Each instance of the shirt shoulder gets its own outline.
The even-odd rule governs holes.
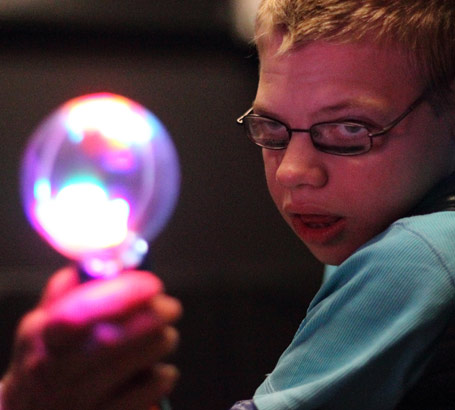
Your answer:
[[[444,267],[453,275],[455,267],[455,254],[454,250],[455,240],[455,212],[451,211],[445,211],[426,215],[404,218],[395,222],[384,236],[386,238],[390,235],[390,239],[406,241],[415,246],[415,248],[410,248],[409,251],[414,251],[418,247],[437,256]]]
[[[431,214],[400,219],[393,224],[386,230],[371,240],[352,255],[339,266],[327,266],[324,277],[324,283],[319,296],[314,299],[313,304],[323,297],[335,287],[339,287],[358,277],[365,277],[373,281],[378,281],[382,287],[394,286],[400,283],[408,286],[421,286],[428,282],[448,287],[448,291],[455,292],[455,212],[440,212]]]
[[[313,407],[344,409],[385,409],[392,408],[422,373],[427,359],[454,313],[455,288],[454,284],[455,258],[453,247],[455,236],[455,213],[443,212],[435,214],[405,218],[391,225],[388,229],[366,244],[338,267],[328,267],[326,280],[310,305],[308,311],[291,344],[281,357],[275,369],[256,393],[255,400],[259,410]],[[338,405],[343,398],[350,404],[346,407]]]

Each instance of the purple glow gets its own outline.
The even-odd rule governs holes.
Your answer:
[[[24,157],[22,172],[22,186],[24,207],[33,226],[52,246],[64,255],[79,262],[88,273],[98,277],[112,276],[124,269],[138,266],[148,249],[147,240],[153,239],[165,225],[176,203],[180,179],[177,154],[168,133],[158,119],[143,107],[124,97],[104,93],[85,96],[71,100],[57,110],[41,124],[32,136]]]

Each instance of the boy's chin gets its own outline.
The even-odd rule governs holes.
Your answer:
[[[354,253],[356,249],[345,248],[341,246],[326,246],[328,247],[320,246],[314,246],[306,244],[307,247],[314,257],[319,261],[324,264],[337,266],[344,262],[347,259]]]

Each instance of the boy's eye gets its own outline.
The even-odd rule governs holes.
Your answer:
[[[362,138],[368,136],[369,131],[366,127],[361,124],[353,123],[339,123],[334,125],[330,127],[331,131],[330,133],[332,137],[343,139],[344,138]]]
[[[282,124],[278,122],[270,120],[263,120],[261,124],[262,127],[264,131],[272,132],[276,131],[280,131],[284,128]]]
[[[363,138],[368,137],[369,133],[368,129],[364,125],[355,123],[324,123],[326,124],[321,124],[312,128],[312,135],[313,139],[319,140],[334,141],[338,141]]]
[[[340,131],[345,133],[348,134],[358,134],[364,131],[365,129],[366,128],[358,124],[343,124],[343,125],[339,127],[341,128]]]

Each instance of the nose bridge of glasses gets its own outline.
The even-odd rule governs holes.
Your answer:
[[[319,151],[315,146],[310,138],[305,138],[290,139],[286,148],[280,156],[279,165],[276,172],[276,179],[282,185],[289,188],[295,188],[307,186],[320,187],[324,186],[327,180],[326,158]],[[296,129],[296,132],[303,132],[307,133],[308,129]]]
[[[285,127],[287,128],[289,141],[289,143],[292,138],[294,133],[300,133],[309,134],[311,141],[312,141],[311,133],[311,129],[309,127],[308,129],[304,128],[295,128]]]
[[[290,137],[291,137],[293,133],[306,133],[311,135],[311,128],[306,129],[304,128],[289,128],[288,126],[288,130]]]
[[[287,155],[292,157],[296,153],[296,158],[300,158],[299,161],[302,161],[302,157],[304,157],[308,160],[312,159],[313,154],[312,153],[316,151],[321,151],[315,144],[311,135],[311,129],[301,128],[288,128],[288,139],[286,148],[288,152]],[[290,153],[293,152],[294,154]]]

